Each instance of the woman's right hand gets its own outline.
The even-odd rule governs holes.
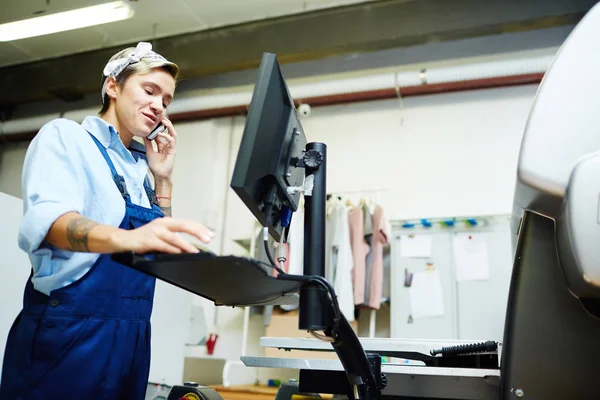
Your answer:
[[[138,228],[131,230],[126,230],[120,229],[112,234],[112,241],[116,251],[117,252],[131,251],[142,254],[152,252],[177,253],[199,253],[198,248],[191,244],[177,233],[186,233],[198,239],[204,243],[208,243],[215,236],[210,230],[201,224],[190,220],[176,219],[168,217],[156,219]]]

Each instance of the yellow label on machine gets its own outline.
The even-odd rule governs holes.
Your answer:
[[[194,393],[186,393],[182,398],[182,399],[191,400],[202,400]]]

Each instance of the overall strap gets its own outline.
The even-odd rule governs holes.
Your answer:
[[[158,201],[158,199],[154,191],[151,187],[149,183],[147,178],[146,178],[143,185],[150,202],[152,204],[156,205],[157,207],[159,206]]]
[[[144,145],[137,143],[139,142],[132,141],[128,149],[136,161],[141,158],[147,161],[146,152]],[[146,193],[149,200],[150,204],[154,204],[155,206],[159,207],[158,200],[156,196],[155,192],[152,188],[147,174],[146,176],[143,185]]]
[[[113,163],[105,149],[103,145],[99,142],[97,138],[88,131],[88,133],[94,141],[94,142],[100,151],[102,155],[109,167],[112,174],[113,180],[115,183],[121,194],[126,201],[130,196],[127,190],[125,181],[123,177],[117,173]]]

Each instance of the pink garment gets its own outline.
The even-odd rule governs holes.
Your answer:
[[[386,222],[382,207],[376,206],[372,216],[373,237],[371,243],[371,264],[369,269],[371,274],[370,281],[369,297],[364,305],[369,308],[375,309],[379,309],[381,301],[383,288],[383,275],[384,271],[383,254],[383,248],[388,240],[386,229]]]
[[[352,276],[354,292],[354,301],[355,305],[362,305],[365,301],[365,280],[366,258],[369,251],[369,247],[364,238],[364,226],[363,211],[361,207],[358,207],[348,212],[348,216],[350,236],[354,266],[352,272]]]

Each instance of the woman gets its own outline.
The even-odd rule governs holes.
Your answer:
[[[32,274],[25,289],[23,309],[10,330],[3,365],[0,399],[144,399],[150,364],[150,319],[155,282],[153,278],[111,260],[110,254],[124,251],[182,253],[198,252],[197,248],[179,236],[178,232],[188,233],[207,243],[213,234],[198,222],[170,219],[173,169],[177,134],[170,121],[165,118],[165,111],[172,100],[178,75],[178,66],[153,51],[148,43],[140,43],[137,47],[123,50],[111,58],[103,72],[102,98],[103,106],[99,117],[89,116],[80,124],[64,119],[53,120],[44,126],[28,148],[23,171],[24,215],[19,235],[19,246],[29,254],[32,264]],[[153,142],[146,138],[160,122],[168,128]],[[148,169],[153,175],[154,189],[148,178]],[[143,138],[145,146],[135,141],[133,137]]]

